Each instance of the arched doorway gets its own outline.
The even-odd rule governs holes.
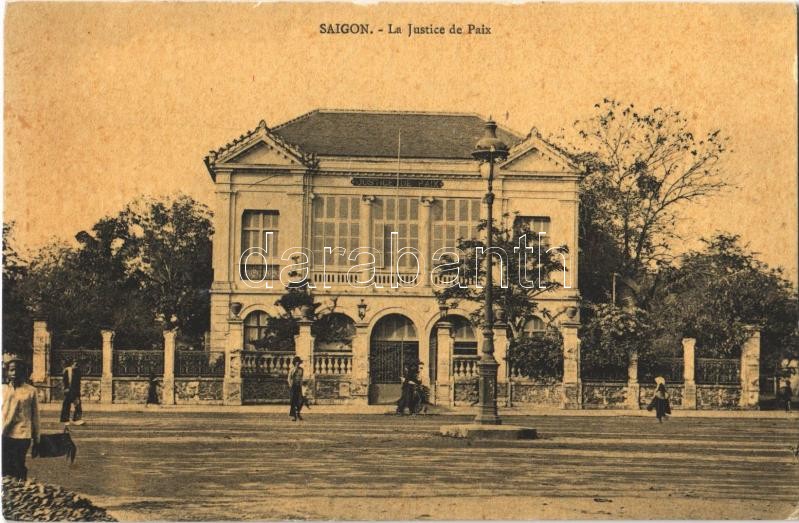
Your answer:
[[[370,340],[370,388],[369,399],[371,404],[383,404],[396,402],[400,396],[402,375],[405,366],[419,361],[419,346],[417,332],[413,323],[409,318],[399,314],[391,314],[378,321],[372,332]]]

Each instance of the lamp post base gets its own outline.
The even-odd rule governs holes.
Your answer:
[[[488,425],[466,424],[464,425],[445,425],[440,428],[440,432],[441,436],[474,440],[506,440],[504,441],[537,439],[537,432],[534,428],[510,425]]]
[[[480,425],[501,425],[501,420],[498,413],[497,400],[497,377],[498,363],[492,359],[486,360],[481,360],[478,362],[479,372],[479,395],[478,412],[473,423]]]

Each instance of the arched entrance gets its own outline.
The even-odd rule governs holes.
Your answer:
[[[371,404],[383,404],[392,403],[398,400],[401,394],[401,382],[404,367],[409,364],[419,362],[419,346],[417,332],[412,321],[408,318],[400,314],[391,314],[380,319],[373,329],[370,340],[370,385],[369,400]]]

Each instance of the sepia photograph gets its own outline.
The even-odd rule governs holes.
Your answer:
[[[22,1],[5,3],[3,42],[2,515],[9,521],[799,520],[799,169],[796,6],[789,3],[249,3]]]

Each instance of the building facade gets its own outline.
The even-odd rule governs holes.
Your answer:
[[[204,158],[216,190],[211,319],[211,350],[226,352],[224,401],[231,404],[282,401],[286,395],[284,375],[294,354],[302,356],[311,377],[309,392],[320,403],[387,403],[397,400],[404,363],[416,359],[422,363],[421,379],[430,386],[436,404],[467,402],[477,375],[476,359],[481,345],[481,333],[469,323],[470,305],[464,302],[444,316],[433,293],[442,278],[434,269],[436,251],[458,245],[458,239],[477,237],[478,220],[485,217],[486,170],[469,154],[484,132],[485,119],[469,114],[317,110],[271,128],[265,122]],[[579,298],[577,246],[579,174],[569,160],[534,130],[524,135],[499,127],[498,136],[510,146],[509,157],[495,166],[494,217],[526,221],[534,231],[543,232],[549,244],[569,247],[562,288],[541,295],[538,307],[556,313],[576,306]],[[300,328],[291,345],[269,346],[266,319],[282,312],[274,302],[287,291],[283,285],[293,263],[313,288],[312,293],[328,323],[314,326],[311,314],[299,319]],[[561,326],[564,337],[564,379],[553,405],[579,403],[579,358],[574,314]],[[503,361],[508,342],[502,325],[496,330],[496,357],[500,364],[500,395],[511,373]],[[544,321],[533,321],[527,328],[540,329]],[[404,247],[416,254],[402,256]],[[370,262],[368,269],[356,264]]]

